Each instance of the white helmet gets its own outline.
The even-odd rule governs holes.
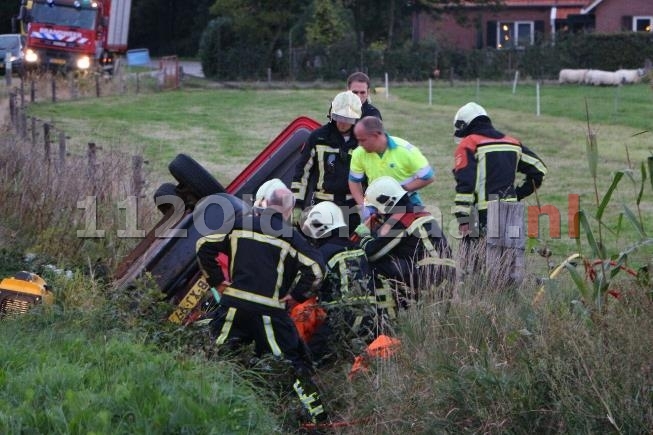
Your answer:
[[[370,183],[365,192],[365,206],[373,206],[382,214],[387,214],[396,204],[399,200],[407,194],[407,192],[400,184],[397,180],[389,176],[383,176],[376,179]]]
[[[315,239],[323,238],[332,231],[347,226],[342,211],[335,203],[328,201],[323,201],[314,206],[307,212],[306,217],[301,227],[303,232],[308,236]]]
[[[461,135],[464,129],[465,129],[470,125],[473,120],[480,116],[488,116],[487,112],[483,107],[478,104],[474,102],[469,102],[460,108],[455,115],[453,123],[455,131],[454,132],[454,136],[458,137],[462,137]]]
[[[343,123],[355,124],[362,114],[362,104],[359,97],[351,91],[346,91],[338,94],[336,96],[332,102],[331,106],[330,115],[332,121],[345,122]]]
[[[260,186],[255,195],[255,200],[253,205],[254,209],[262,209],[266,207],[264,200],[268,199],[269,195],[275,190],[281,188],[288,188],[283,181],[277,178],[275,178],[267,181]]]

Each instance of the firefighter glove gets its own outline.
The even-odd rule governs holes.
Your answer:
[[[362,238],[371,234],[371,232],[369,228],[364,224],[360,224],[356,227],[355,232],[356,234]]]
[[[293,210],[293,224],[298,225],[298,226],[301,225],[301,221],[302,215],[303,212],[301,208],[297,207],[296,206]]]

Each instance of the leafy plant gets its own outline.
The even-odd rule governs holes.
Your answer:
[[[600,197],[597,179],[599,155],[596,135],[591,129],[588,116],[588,127],[586,154],[595,194],[596,212],[591,216],[584,210],[579,211],[579,221],[589,248],[589,254],[580,255],[585,273],[583,277],[578,270],[575,263],[566,261],[563,266],[569,273],[585,305],[599,311],[603,311],[608,294],[617,298],[622,294],[614,286],[616,278],[624,272],[633,277],[639,278],[639,282],[648,281],[648,268],[643,266],[638,273],[630,267],[629,260],[635,252],[653,244],[653,238],[647,234],[640,208],[647,180],[651,178],[652,159],[648,158],[648,163],[641,162],[639,181],[635,178],[629,164],[629,168],[615,172],[611,183],[604,195]],[[625,202],[621,204],[621,211],[618,216],[616,225],[613,229],[604,221],[604,214],[624,176],[631,180],[637,191],[635,199],[637,214]],[[608,230],[617,235],[621,233],[622,226],[626,223],[630,225],[634,231],[636,239],[618,252],[610,254],[604,241],[603,230]],[[590,223],[590,216],[597,222],[596,230]],[[580,237],[577,241],[578,253],[582,252]]]

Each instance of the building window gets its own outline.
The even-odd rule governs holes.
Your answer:
[[[497,48],[522,48],[534,44],[534,22],[530,21],[518,21],[514,22],[499,22],[497,28]]]
[[[635,32],[652,32],[653,17],[647,16],[637,16],[633,17],[632,30]]]

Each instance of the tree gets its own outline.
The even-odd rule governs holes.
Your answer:
[[[0,34],[9,33],[18,32],[20,29],[12,29],[12,17],[15,17],[19,13],[20,2],[17,0],[6,0],[0,3]]]
[[[281,38],[285,36],[289,30],[300,18],[308,5],[302,0],[216,0],[210,9],[211,13],[216,16],[228,19],[232,24],[232,28],[238,35],[241,44],[264,46],[266,50],[266,59],[271,63],[274,51],[286,44],[281,44]]]
[[[437,17],[445,13],[453,14],[460,22],[467,18],[470,2],[474,7],[487,6],[501,6],[505,0],[476,0],[472,2],[465,0],[409,0],[403,1],[389,0],[382,2],[375,0],[343,0],[343,6],[353,12],[356,31],[359,36],[359,45],[364,46],[372,42],[380,42],[390,49],[398,42],[411,40],[413,19],[418,13],[426,13],[432,16]]]
[[[347,36],[352,33],[353,29],[348,11],[342,5],[341,0],[325,0],[314,2],[314,8],[310,22],[306,25],[306,39],[309,44],[320,45],[329,45],[342,40]]]
[[[132,7],[129,38],[129,47],[146,47],[155,55],[165,55],[176,54],[182,56],[196,56],[198,49],[200,37],[210,18],[208,12],[209,6],[212,0],[185,0],[181,2],[173,0],[133,0]]]

